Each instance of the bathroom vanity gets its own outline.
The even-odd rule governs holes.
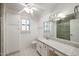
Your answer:
[[[79,56],[79,48],[77,47],[71,46],[60,42],[53,40],[48,39],[50,40],[48,40],[43,38],[39,38],[37,41],[37,45],[36,49],[38,53],[42,56]]]

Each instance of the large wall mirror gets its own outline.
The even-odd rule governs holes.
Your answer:
[[[71,36],[70,31],[70,21],[73,19],[75,19],[75,17],[74,13],[70,14],[65,16],[67,17],[63,18],[62,18],[56,22],[56,30],[57,28],[56,32],[57,34],[56,33],[57,38],[68,40],[70,40],[70,34]]]

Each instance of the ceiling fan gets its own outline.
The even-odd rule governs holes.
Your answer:
[[[18,12],[21,13],[24,11],[29,14],[33,14],[33,11],[37,11],[37,8],[35,8],[33,3],[23,3],[25,4],[21,4],[25,7],[20,11]]]

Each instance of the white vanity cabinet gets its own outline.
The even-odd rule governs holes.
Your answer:
[[[40,54],[41,52],[41,46],[39,40],[37,43],[36,49]]]
[[[65,56],[63,54],[52,48],[46,44],[40,41],[38,41],[36,49],[38,53],[42,56]]]
[[[79,48],[77,48],[77,47],[66,44],[63,43],[58,41],[52,40],[47,40],[43,38],[44,39],[39,38],[38,40],[37,47],[37,51],[38,51],[40,55],[45,56],[79,56]]]
[[[41,49],[42,56],[47,56],[48,54],[48,49],[47,44],[46,46],[43,42],[42,44],[42,51]]]
[[[37,47],[38,48],[36,48],[39,54],[43,56],[47,56],[48,53],[46,52],[48,52],[47,45],[46,45],[43,43],[39,41],[38,40]]]

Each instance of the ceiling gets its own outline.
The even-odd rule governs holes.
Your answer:
[[[48,12],[53,11],[53,10],[55,7],[56,3],[34,3],[33,6],[39,10],[36,12],[34,10],[34,14],[31,16],[35,18],[40,18],[41,16],[44,12]],[[25,3],[6,3],[7,8],[9,8],[14,10],[18,12],[22,10],[25,6]],[[22,14],[26,14],[25,10],[23,13],[22,11]]]
[[[31,4],[31,6],[37,8],[38,10],[39,11],[34,11],[33,15],[32,16],[32,17],[37,19],[41,17],[42,14],[49,13],[53,12],[53,14],[56,13],[54,14],[62,13],[66,14],[65,13],[67,14],[68,13],[72,13],[75,5],[79,5],[79,4],[75,3],[74,4],[70,3],[65,3],[67,4],[63,3],[65,4],[61,3],[27,3],[25,6],[25,3],[6,3],[7,8],[13,9],[14,10],[18,12],[22,10],[26,5]],[[27,15],[26,14],[28,15],[24,10],[21,14],[25,15],[23,14]]]
[[[46,11],[53,10],[56,4],[57,3],[35,3],[34,6],[35,7],[39,10],[39,12],[43,11],[41,12]],[[6,3],[7,7],[14,10],[19,11],[21,10],[26,6],[20,3]]]
[[[36,3],[36,5],[45,10],[54,9],[54,8],[56,4],[57,3]]]
[[[23,9],[24,7],[24,6],[18,3],[6,3],[6,7],[12,9],[16,11],[19,11]]]

